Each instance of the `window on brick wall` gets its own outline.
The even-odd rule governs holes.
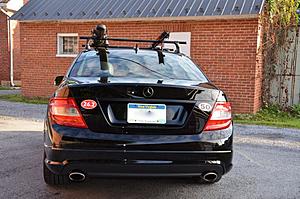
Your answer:
[[[76,33],[58,33],[57,36],[57,56],[67,57],[71,56],[72,57],[77,55],[78,53],[78,34]]]

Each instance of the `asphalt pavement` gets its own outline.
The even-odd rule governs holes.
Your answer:
[[[217,183],[212,185],[204,185],[198,184],[189,179],[173,178],[111,178],[89,179],[83,183],[75,183],[65,186],[50,187],[45,184],[42,177],[42,165],[43,143],[42,133],[43,125],[42,120],[45,114],[46,105],[33,105],[0,101],[0,198],[93,198],[108,199],[135,198],[140,199],[147,198],[185,198],[189,199],[210,198],[278,198],[300,198],[300,130],[247,125],[235,125],[234,152],[233,169]]]

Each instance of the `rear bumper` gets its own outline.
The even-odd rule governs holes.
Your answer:
[[[173,151],[126,151],[96,150],[62,149],[54,149],[49,147],[45,147],[46,158],[45,162],[47,166],[53,173],[60,174],[68,174],[75,170],[84,172],[87,176],[199,176],[205,172],[210,172],[214,171],[220,175],[223,175],[231,169],[232,151],[195,151],[191,152]]]
[[[87,129],[80,129],[50,125],[46,121],[44,138],[45,160],[45,164],[53,173],[60,174],[68,174],[74,171],[79,170],[90,176],[199,176],[205,172],[215,172],[222,176],[230,170],[232,165],[232,140],[233,136],[232,131],[232,126],[225,130],[214,132],[208,132],[197,135],[132,135],[120,134],[98,133],[93,132]]]

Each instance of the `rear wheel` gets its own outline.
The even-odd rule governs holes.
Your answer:
[[[45,157],[44,155],[43,168],[43,175],[45,183],[49,185],[60,185],[69,184],[70,182],[70,181],[67,175],[59,175],[55,174],[51,171],[49,169],[46,165],[45,162]]]

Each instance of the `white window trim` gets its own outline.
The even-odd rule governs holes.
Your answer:
[[[77,37],[77,41],[78,39],[78,33],[57,33],[57,48],[56,57],[75,57],[78,55],[76,54],[60,54],[59,49],[60,48],[59,43],[60,45],[59,41],[59,38],[62,37]],[[77,45],[80,43],[78,42],[77,42],[78,44]]]

